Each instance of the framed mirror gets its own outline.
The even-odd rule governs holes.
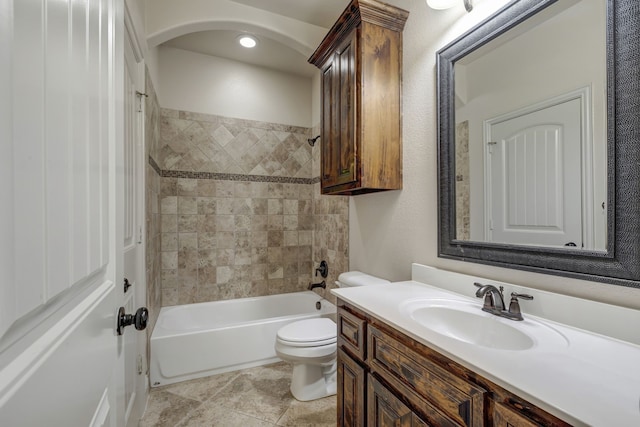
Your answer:
[[[515,0],[437,52],[438,100],[439,257],[449,258],[640,288],[640,52],[640,4],[633,0]]]

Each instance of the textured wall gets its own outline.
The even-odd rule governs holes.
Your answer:
[[[158,48],[159,73],[161,90],[160,95],[161,105],[165,108],[190,111],[246,119],[308,127],[312,125],[311,114],[311,79],[307,77],[219,57],[202,54],[163,45]]]
[[[148,336],[152,332],[162,304],[161,297],[161,256],[160,211],[160,199],[161,171],[157,165],[159,139],[159,107],[155,91],[150,77],[147,71],[146,78],[146,91],[147,95],[145,107],[145,153],[149,160],[146,164],[146,263],[147,307],[150,313],[150,323],[147,329]]]
[[[311,129],[165,109],[161,117],[159,149],[163,175],[160,196],[162,243],[162,305],[171,305],[300,291],[305,290],[320,259],[326,259],[330,265],[330,284],[348,265],[348,205],[345,197],[320,197],[318,180],[313,178],[318,154],[307,144]]]
[[[437,160],[436,52],[505,4],[508,0],[483,1],[476,4],[472,13],[466,13],[461,3],[448,11],[438,11],[429,8],[423,0],[387,0],[387,2],[410,11],[403,35],[403,165],[404,185],[403,190],[352,197],[349,208],[350,254],[351,267],[396,281],[409,279],[411,275],[411,263],[416,262],[463,273],[609,303],[640,308],[640,290],[636,289],[533,273],[441,258],[437,256],[438,205]]]

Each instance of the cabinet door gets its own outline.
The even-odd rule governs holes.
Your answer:
[[[506,406],[496,402],[493,413],[494,423],[494,427],[539,427],[540,425],[533,422],[527,418]]]
[[[353,360],[342,350],[338,348],[337,377],[338,382],[337,401],[338,425],[346,427],[363,427],[366,425],[364,408],[365,402],[365,370],[358,363]]]
[[[400,400],[374,377],[370,375],[368,377],[368,402],[367,406],[368,422],[367,426],[374,427],[427,427],[428,425],[415,414]]]
[[[337,60],[339,63],[339,76],[340,96],[339,103],[340,107],[339,124],[339,132],[338,175],[337,184],[343,184],[356,181],[356,122],[357,118],[356,113],[356,74],[357,30],[355,30],[350,37],[345,40],[339,48],[337,54]]]
[[[356,119],[355,114],[356,90],[356,30],[336,49],[329,62],[322,68],[322,134],[323,138],[321,146],[322,184],[323,189],[356,181]]]
[[[335,53],[331,60],[322,68],[322,131],[321,154],[321,180],[323,188],[332,186],[337,184],[337,172],[339,168],[338,162],[339,154],[339,138],[340,134],[339,119],[339,63],[336,59]]]

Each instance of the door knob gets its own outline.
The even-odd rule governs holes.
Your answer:
[[[143,330],[146,328],[148,319],[148,310],[146,307],[142,307],[137,310],[135,314],[125,314],[125,307],[120,307],[117,314],[118,318],[117,323],[117,334],[122,336],[124,327],[128,326],[133,324],[136,330]]]

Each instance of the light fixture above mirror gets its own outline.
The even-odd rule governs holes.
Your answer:
[[[427,5],[433,9],[440,10],[448,9],[454,7],[455,5],[460,3],[460,0],[426,0]],[[473,4],[472,0],[463,0],[464,5],[467,12],[471,12],[473,8]]]

